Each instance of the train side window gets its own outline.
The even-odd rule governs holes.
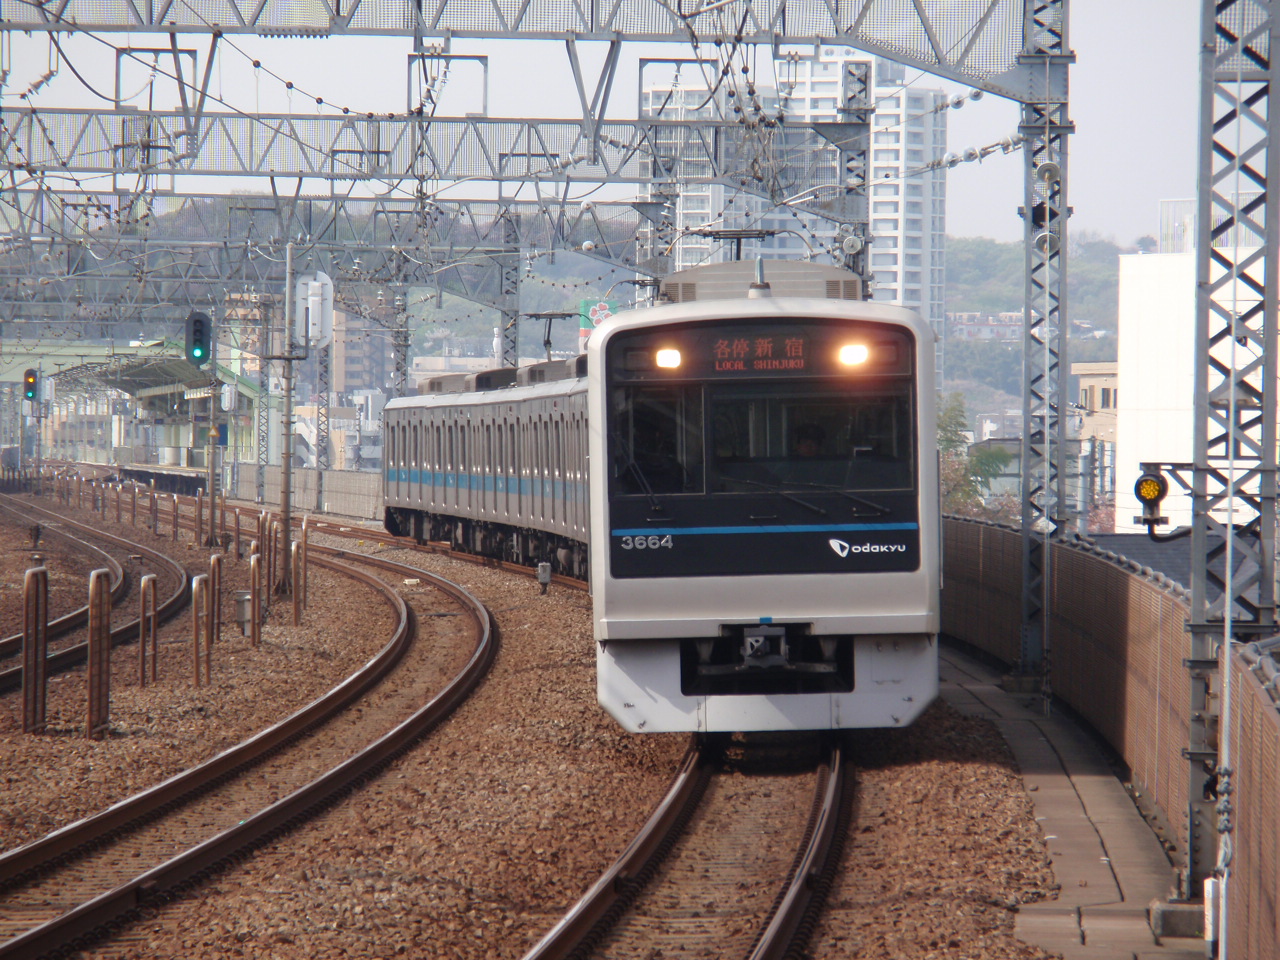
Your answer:
[[[388,464],[396,464],[396,458],[395,432],[394,428],[388,432],[388,438],[389,448],[387,452],[387,460]]]

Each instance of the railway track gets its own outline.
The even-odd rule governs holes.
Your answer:
[[[708,748],[690,750],[669,793],[625,852],[523,960],[584,960],[591,957],[715,956],[775,960],[803,947],[838,859],[841,820],[852,779],[839,738],[833,738],[822,757],[810,758],[803,771],[773,756],[758,767],[750,756],[727,766]],[[804,807],[806,784],[811,798],[807,822],[795,813]]]
[[[111,602],[114,607],[127,595],[131,585],[122,564],[104,550],[61,529],[63,520],[52,521],[43,528],[43,535],[69,543],[72,548],[98,560],[90,562],[108,570],[109,576]],[[87,624],[89,608],[86,604],[48,621],[48,641],[53,642]],[[0,639],[0,660],[18,656],[22,651],[23,634],[16,634]],[[12,498],[6,495],[0,495],[0,509],[24,523],[31,520],[31,511],[14,503]]]
[[[376,558],[314,546],[311,562],[350,575],[374,587],[394,610],[397,625],[393,636],[374,659],[329,693],[273,727],[198,766],[93,816],[0,856],[0,912],[0,958],[37,957],[66,951],[132,912],[172,894],[184,884],[293,824],[377,770],[453,709],[484,676],[496,647],[486,610],[465,591],[416,568]],[[470,649],[457,673],[442,686],[433,669],[439,651],[413,642],[414,620],[426,616],[467,626]],[[408,604],[383,579],[352,564],[373,567],[417,582],[419,596]],[[429,581],[438,598],[428,602],[423,584]]]
[[[168,594],[158,590],[156,614],[161,624],[183,610],[189,600],[186,571],[181,565],[166,555],[143,544],[127,540],[70,519],[24,500],[19,505],[12,496],[0,495],[0,506],[23,510],[25,516],[37,515],[50,524],[55,523],[74,529],[88,536],[107,541],[141,558],[153,567],[164,583],[168,583]],[[88,642],[78,642],[50,652],[46,664],[46,673],[49,677],[73,668],[86,661]],[[111,645],[115,646],[136,640],[139,632],[138,619],[135,617],[111,629]],[[0,693],[21,688],[23,667],[18,665],[0,670]]]

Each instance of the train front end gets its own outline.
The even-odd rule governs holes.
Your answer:
[[[750,731],[890,727],[910,723],[937,694],[939,531],[932,331],[916,314],[900,308],[862,302],[763,298],[675,305],[621,315],[595,331],[590,343],[591,562],[599,702],[629,731]]]

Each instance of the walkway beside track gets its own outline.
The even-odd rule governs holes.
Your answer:
[[[1060,893],[1056,900],[1021,907],[1014,932],[1020,939],[1070,960],[1204,960],[1203,940],[1165,937],[1157,941],[1147,920],[1151,901],[1166,902],[1175,876],[1159,842],[1089,734],[1063,715],[1043,716],[1039,696],[1005,692],[996,671],[949,646],[942,647],[940,696],[961,713],[988,719],[1000,729],[1014,754],[1044,833]]]

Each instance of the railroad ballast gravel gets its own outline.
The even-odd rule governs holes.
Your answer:
[[[465,585],[486,602],[500,626],[499,660],[478,693],[442,726],[363,789],[200,886],[197,891],[125,928],[120,938],[82,954],[95,957],[229,957],[298,958],[428,956],[471,958],[520,957],[623,849],[667,788],[688,740],[683,735],[627,735],[596,705],[589,597],[557,586],[542,597],[536,585],[503,572],[403,550],[385,550],[390,558],[415,562]],[[845,849],[844,877],[832,892],[828,917],[810,948],[812,956],[1030,958],[1045,956],[1012,937],[1015,905],[1051,896],[1053,887],[1043,844],[1007,749],[994,727],[938,704],[910,730],[876,733],[860,760],[857,820]],[[351,653],[368,622],[362,603],[312,575],[311,609],[303,628],[273,627],[270,649],[293,653],[245,660],[246,676],[232,684],[224,677],[237,639],[214,662],[214,687],[199,695],[175,676],[173,707],[149,711],[150,724],[125,719],[127,679],[113,689],[113,719],[132,734],[97,743],[82,739],[67,720],[63,733],[25,738],[10,726],[0,727],[0,754],[6,762],[4,845],[11,846],[10,823],[64,823],[93,810],[92,797],[123,796],[199,760],[289,712],[274,700],[310,682],[321,663],[345,676],[381,645],[371,637],[363,654]],[[322,646],[321,617],[344,616],[329,633],[334,648]]]

